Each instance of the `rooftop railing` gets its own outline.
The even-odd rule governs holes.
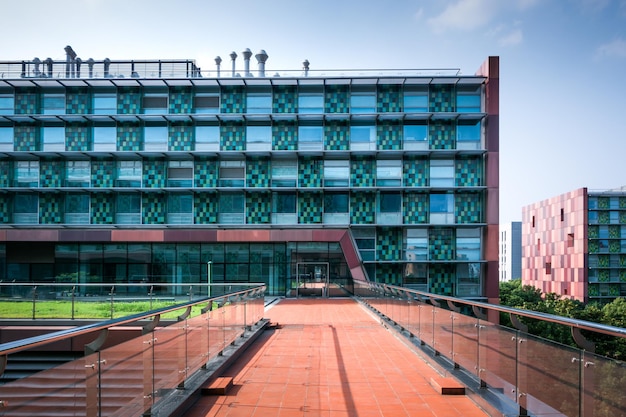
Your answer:
[[[0,344],[0,371],[4,371],[11,354],[34,349],[44,349],[52,343],[65,342],[72,340],[91,340],[85,347],[85,357],[0,386],[0,415],[7,416],[130,416],[157,415],[167,401],[179,390],[186,387],[200,369],[204,368],[240,337],[259,323],[263,317],[265,284],[211,284],[211,289],[217,296],[205,296],[170,306],[11,342]],[[130,325],[141,326],[142,336],[107,347],[107,337],[112,329]],[[162,316],[175,312],[175,321],[168,325],[159,323]],[[202,307],[196,316],[191,313],[193,307]]]
[[[626,363],[593,353],[594,347],[580,331],[592,332],[615,338],[626,339],[626,329],[530,311],[439,295],[387,285],[354,281],[355,293],[361,300],[411,337],[426,350],[448,365],[448,371],[473,382],[477,391],[508,403],[514,415],[586,417],[613,416],[626,416],[626,397],[623,392],[626,381]],[[521,318],[539,320],[569,327],[579,348],[563,345],[529,334]],[[501,313],[509,314],[516,329],[494,324],[493,318]]]

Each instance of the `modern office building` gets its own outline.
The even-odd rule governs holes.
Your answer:
[[[65,60],[0,61],[0,279],[25,281],[206,283],[210,272],[212,282],[266,282],[269,294],[294,295],[293,290],[313,281],[326,289],[336,284],[349,287],[353,279],[368,279],[458,296],[498,300],[498,217],[499,57],[489,57],[475,75],[461,75],[459,70],[397,70],[313,71],[305,60],[303,70],[266,73],[266,51],[256,54],[258,69],[250,69],[252,51],[245,50],[239,65],[236,52],[230,54],[232,68],[224,69],[218,56],[214,70],[202,71],[193,60],[83,61],[68,45]]]
[[[552,292],[585,302],[592,301],[610,301],[615,298],[626,296],[626,186],[621,189],[602,191],[592,191],[582,188],[532,204],[523,208],[523,259],[522,276],[523,284],[535,286],[545,292]]]
[[[512,222],[500,225],[499,255],[500,263],[499,273],[500,281],[508,281],[512,279],[521,279],[521,265],[522,249],[521,251],[522,239],[521,232],[522,226],[522,222]]]

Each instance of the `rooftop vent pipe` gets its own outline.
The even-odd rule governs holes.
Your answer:
[[[215,61],[217,69],[217,76],[219,79],[220,75],[220,65],[222,61],[221,57],[219,56],[218,55],[215,59]]]
[[[235,75],[236,68],[235,65],[235,61],[237,57],[237,55],[234,51],[230,53],[230,57],[232,61],[232,77],[235,77],[236,73]]]
[[[258,64],[258,73],[259,77],[265,77],[265,63],[268,59],[268,55],[265,50],[261,49],[255,56],[257,60]]]
[[[244,59],[244,73],[246,77],[250,77],[251,76],[250,69],[250,59],[252,55],[251,49],[247,48],[242,52]]]
[[[304,75],[307,76],[308,76],[309,68],[309,64],[310,64],[308,60],[306,59],[305,59],[302,64],[303,64]]]
[[[77,55],[71,46],[67,45],[64,49],[66,53],[66,78],[74,77],[74,67],[75,59]]]

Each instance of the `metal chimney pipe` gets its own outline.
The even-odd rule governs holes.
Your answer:
[[[303,64],[304,74],[306,76],[308,76],[309,68],[309,64],[310,64],[308,60],[306,59],[305,60],[302,64]]]
[[[93,58],[90,58],[86,61],[88,65],[89,78],[93,78],[93,72],[94,64],[95,62]]]
[[[39,58],[37,57],[36,56],[33,60],[34,68],[33,72],[36,78],[41,76],[40,66],[41,62]]]
[[[67,45],[64,49],[66,53],[66,78],[69,78],[74,75],[74,59],[76,58],[76,54],[72,48],[71,46]]]
[[[265,64],[268,58],[268,55],[265,50],[261,49],[255,56],[257,60],[258,64],[258,73],[259,77],[265,77]]]
[[[75,61],[76,69],[76,78],[80,78],[80,68],[82,63],[82,59],[78,57],[77,57]]]
[[[109,58],[105,58],[103,62],[104,66],[104,77],[107,78],[109,77],[109,73],[110,65],[111,62]]]
[[[221,57],[219,56],[218,55],[215,59],[215,61],[217,69],[217,76],[219,79],[220,75],[220,65],[222,61]]]
[[[235,77],[236,73],[236,70],[235,61],[237,57],[237,55],[233,50],[230,54],[230,57],[232,61],[232,77]]]
[[[47,67],[48,75],[49,78],[52,78],[53,74],[53,60],[49,57],[44,61]]]
[[[244,59],[244,72],[246,77],[250,77],[251,76],[250,69],[250,59],[252,55],[251,49],[247,48],[242,52]]]

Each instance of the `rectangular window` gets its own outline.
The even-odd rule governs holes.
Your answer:
[[[271,91],[267,93],[248,93],[246,97],[246,112],[250,114],[272,114],[272,96]]]
[[[183,161],[169,161],[168,166],[168,177],[167,181],[168,187],[193,187],[193,161],[189,160]]]
[[[481,148],[481,125],[480,121],[468,120],[459,120],[457,127],[457,149],[464,149],[462,150],[472,149],[472,150]]]
[[[428,270],[426,264],[414,263],[406,263],[404,269],[403,286],[412,289],[422,291],[428,291]]]
[[[110,92],[112,93],[94,93],[93,98],[93,114],[108,115],[113,115],[117,113],[117,98],[116,93]]]
[[[65,196],[65,210],[64,223],[69,224],[90,224],[90,199],[89,195],[84,193],[76,194],[71,193]]]
[[[0,94],[0,115],[9,115],[14,114],[14,95],[12,94]]]
[[[38,224],[39,220],[38,207],[38,195],[33,193],[17,193],[14,198],[13,203],[13,221],[17,224]]]
[[[39,187],[39,161],[16,161],[15,164],[16,169],[15,176],[15,187]]]
[[[116,218],[115,220],[116,224],[141,224],[141,197],[139,193],[119,193],[116,197]]]
[[[10,126],[0,126],[0,151],[12,152],[14,149],[13,143],[14,139],[14,128]]]
[[[323,126],[302,126],[302,125],[298,127],[298,150],[323,150]]]
[[[407,229],[406,232],[405,260],[410,261],[419,261],[428,259],[428,229]]]
[[[454,195],[445,193],[434,193],[430,195],[430,223],[435,224],[454,224]]]
[[[350,150],[376,150],[376,127],[372,124],[370,125],[354,125],[350,127]]]
[[[220,131],[219,126],[206,126],[200,125],[195,127],[195,151],[220,151]]]
[[[376,113],[376,93],[372,91],[373,92],[356,92],[352,91],[350,98],[350,112],[355,114]]]
[[[168,113],[168,93],[146,93],[143,98],[143,106],[144,114],[164,114]]]
[[[117,161],[117,176],[116,187],[141,187],[142,173],[142,161]]]
[[[42,127],[43,143],[43,151],[65,151],[65,127]]]
[[[545,265],[545,271],[546,275],[551,275],[551,264],[550,262],[546,262]]]
[[[221,160],[219,168],[219,187],[245,187],[245,161],[239,160]]]
[[[90,161],[68,161],[66,164],[66,187],[90,187],[91,171],[91,166]]]
[[[456,259],[462,261],[479,261],[481,258],[481,234],[480,229],[457,229],[456,244]]]
[[[574,235],[575,234],[571,233],[567,235],[567,247],[570,248],[574,247],[574,241],[575,243]]]
[[[324,112],[324,98],[322,92],[316,93],[300,93],[298,97],[298,112],[304,114],[320,114]]]
[[[168,126],[144,126],[144,151],[168,151]]]
[[[218,222],[224,224],[244,224],[244,193],[221,193],[219,199],[219,205]]]
[[[295,192],[276,192],[272,194],[272,224],[293,224],[297,223],[297,213],[296,215],[297,198]]]
[[[440,160],[434,159],[430,161],[430,187],[453,187],[455,184],[454,160]]]
[[[376,261],[376,228],[358,228],[353,230],[353,234],[356,244],[361,255],[361,259],[364,261]]]
[[[404,113],[421,113],[428,112],[428,87],[406,87],[404,93],[403,97],[404,105]]]
[[[271,162],[271,187],[296,187],[297,183],[297,159],[273,159]]]
[[[376,186],[402,186],[402,160],[377,160],[376,165]]]
[[[193,103],[194,105],[194,112],[198,114],[215,114],[219,113],[220,105],[220,99],[219,94],[211,93],[199,93],[195,95]]]
[[[425,123],[418,124],[404,125],[403,130],[403,146],[405,150],[426,150],[429,148],[428,137],[428,125]]]
[[[457,86],[457,97],[456,102],[457,106],[457,112],[481,112],[481,87],[479,84],[478,86],[467,85],[465,86]]]
[[[350,164],[350,160],[325,160],[323,173],[324,177],[324,187],[349,187]]]
[[[43,94],[42,103],[42,114],[65,114],[65,94]]]
[[[170,193],[168,196],[168,205],[167,224],[193,224],[193,195],[191,194]]]
[[[271,126],[246,126],[246,150],[271,150],[272,146],[272,135]]]
[[[116,151],[117,143],[117,131],[116,127],[112,126],[95,126],[93,129],[93,147],[94,151]]]
[[[384,192],[379,195],[378,203],[377,222],[379,224],[402,224],[402,198],[401,193],[397,192],[392,193]]]
[[[481,263],[462,263],[457,266],[457,290],[455,295],[459,297],[479,297],[482,293],[482,280]]]
[[[324,198],[324,207],[323,222],[326,224],[349,224],[350,221],[349,216],[349,197],[348,193],[325,193]]]

